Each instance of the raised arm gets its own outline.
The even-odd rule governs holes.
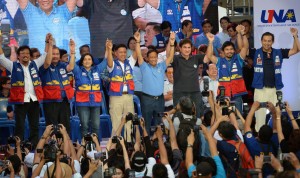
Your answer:
[[[292,110],[287,101],[286,103],[285,101],[286,105],[286,110],[291,121],[292,125],[292,126],[294,130],[299,129],[299,127],[292,113]]]
[[[127,151],[125,144],[124,138],[122,137],[118,137],[120,143],[122,147],[124,159],[125,166],[125,170],[127,169],[131,169],[130,163]]]
[[[294,39],[293,46],[293,48],[289,50],[288,56],[290,57],[291,56],[299,52],[300,50],[300,43],[298,37],[298,29],[296,28],[290,28],[290,31]]]
[[[188,136],[187,139],[187,145],[188,145],[186,149],[186,154],[185,158],[186,160],[185,162],[187,170],[193,163],[193,146],[195,139],[194,133],[192,129],[191,132]]]
[[[252,106],[247,116],[245,123],[244,129],[245,133],[251,131],[251,125],[253,118],[254,115],[256,110],[259,108],[260,104],[258,101],[255,101]]]
[[[178,149],[178,145],[177,143],[175,130],[172,120],[168,114],[166,117],[166,118],[169,124],[169,134],[171,146],[172,150],[177,149]]]
[[[29,1],[27,0],[17,0],[18,4],[19,4],[19,8],[22,10],[24,10],[26,8]],[[35,5],[35,4],[34,3],[34,5]]]
[[[67,72],[69,72],[73,70],[75,65],[75,42],[71,39],[70,38],[69,46],[70,50],[70,54],[71,58],[69,63],[66,68]]]
[[[45,39],[46,47],[45,51],[47,52],[47,56],[44,62],[44,68],[46,69],[51,65],[52,59],[53,42],[53,38],[51,34],[49,32],[46,36],[46,41]]]
[[[238,31],[237,37],[237,41],[238,45],[241,50],[240,53],[239,53],[242,59],[245,59],[249,49],[249,43],[244,31],[245,31],[245,27],[243,25],[239,25],[236,27],[237,33]],[[241,45],[241,48],[240,47]]]
[[[134,33],[134,37],[136,41],[136,45],[135,50],[138,60],[138,64],[141,65],[143,65],[141,64],[145,61],[144,60],[141,53],[140,43],[141,39],[140,38],[140,34],[139,29]]]
[[[218,154],[218,153],[215,140],[212,135],[213,134],[210,134],[206,127],[202,124],[201,123],[200,128],[201,128],[204,135],[209,145],[210,150],[212,158],[213,156],[217,156]]]
[[[276,108],[276,119],[272,121],[275,122],[276,122],[276,123],[278,138],[279,144],[284,138],[284,136],[282,131],[281,118],[281,113],[280,108],[278,105]]]
[[[112,68],[113,66],[113,62],[112,49],[113,47],[112,40],[107,39],[106,42],[106,49],[105,53],[107,54],[107,64],[109,68]]]
[[[168,164],[169,164],[168,159],[167,153],[164,143],[163,138],[163,134],[162,130],[160,126],[157,126],[157,130],[156,133],[155,133],[158,139],[158,143],[160,155],[161,163],[165,165]]]
[[[78,0],[65,0],[65,2],[70,12],[73,12],[75,9],[78,2],[76,1]]]
[[[206,55],[207,59],[216,64],[218,61],[217,57],[214,55],[213,54],[213,43],[215,36],[213,34],[209,33],[205,36],[207,36],[209,43],[207,49]]]
[[[170,48],[170,50],[167,57],[166,62],[166,66],[167,66],[171,63],[172,63],[174,57],[175,47],[174,45],[175,41],[175,35],[177,35],[173,32],[171,32],[170,35],[169,42],[168,44]]]

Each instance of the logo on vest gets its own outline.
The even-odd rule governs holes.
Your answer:
[[[222,68],[226,68],[226,65],[224,64],[223,63]]]
[[[65,69],[60,69],[60,73],[61,75],[66,74],[66,73]]]
[[[260,54],[258,54],[258,56],[256,60],[258,61],[256,61],[257,65],[262,65],[262,60]]]
[[[17,68],[17,72],[21,72],[23,71],[19,68]]]
[[[233,63],[231,72],[237,72],[238,71],[236,63]]]
[[[281,73],[281,69],[275,69],[275,74],[280,74]]]
[[[261,67],[254,67],[254,72],[262,73],[263,72],[263,68]]]
[[[86,76],[88,75],[84,72],[82,72],[82,76]]]
[[[99,76],[97,72],[93,73],[94,80],[99,80]]]
[[[278,54],[275,58],[275,66],[280,66],[280,60]]]
[[[33,75],[37,73],[35,69],[33,67],[31,70],[31,75]]]
[[[173,13],[172,9],[168,9],[167,11],[167,15],[173,15]]]
[[[194,66],[195,70],[197,67],[197,65],[195,63]]]

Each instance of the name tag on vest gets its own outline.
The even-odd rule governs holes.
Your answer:
[[[263,72],[263,68],[259,67],[254,67],[254,71],[257,72],[262,73]]]

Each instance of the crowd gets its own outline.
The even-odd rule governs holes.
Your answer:
[[[150,22],[145,25],[145,36],[138,30],[128,38],[128,44],[118,44],[107,37],[104,45],[105,51],[104,58],[94,58],[88,44],[80,46],[80,59],[76,59],[76,44],[71,38],[68,42],[55,40],[53,36],[66,35],[59,32],[45,34],[44,45],[34,45],[41,39],[32,40],[30,46],[21,46],[15,51],[11,51],[10,60],[4,54],[0,39],[1,91],[1,98],[8,98],[7,115],[8,119],[15,120],[15,134],[7,139],[7,145],[1,146],[0,152],[4,153],[0,161],[0,175],[4,177],[99,177],[151,177],[155,178],[194,177],[266,177],[272,175],[276,177],[300,177],[300,137],[299,124],[287,102],[282,101],[282,92],[283,84],[281,70],[283,61],[300,51],[300,45],[297,28],[291,28],[290,32],[294,41],[291,49],[276,49],[272,47],[276,37],[271,33],[266,31],[261,37],[261,48],[253,49],[253,37],[251,33],[251,21],[243,20],[239,24],[231,23],[227,16],[220,19],[222,30],[216,35],[211,34],[213,25],[208,19],[202,22],[202,33],[193,37],[193,21],[183,20],[180,33],[172,33],[172,24],[166,20],[161,23]],[[98,136],[102,131],[100,124],[101,105],[106,99],[112,124],[112,135],[105,146],[101,145]],[[50,15],[54,9],[45,3],[40,4],[41,8],[37,8],[26,0],[19,0],[20,6],[26,19],[42,10],[46,14]],[[80,133],[84,139],[73,142],[70,138],[71,129],[70,120],[73,104],[80,120]],[[56,8],[52,18],[68,18],[75,7],[76,1],[72,0]],[[39,128],[40,110],[44,111],[46,127],[43,134],[39,139]],[[136,114],[136,106],[133,100],[135,94],[141,102],[142,117]],[[28,118],[30,133],[29,142],[24,141],[24,126]],[[77,6],[93,6],[85,0],[77,2]],[[30,26],[31,31],[38,30],[38,21]],[[65,46],[69,49],[60,49],[56,45]],[[44,51],[40,51],[36,47],[45,47]],[[34,39],[34,33],[30,32],[31,39]],[[142,37],[145,41],[145,45],[141,45]],[[267,108],[271,113],[266,117]],[[244,103],[248,104],[249,108],[244,107]]]

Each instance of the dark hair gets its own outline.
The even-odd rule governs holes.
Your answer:
[[[28,49],[30,53],[31,56],[31,50],[29,46],[25,45],[21,46],[17,49],[17,55],[20,55],[20,52],[25,50]]]
[[[165,71],[165,74],[169,68],[172,68],[173,70],[173,66],[171,65],[167,66],[167,67]]]
[[[269,32],[266,32],[262,34],[261,39],[262,41],[263,39],[263,37],[266,36],[271,36],[272,38],[273,43],[275,39],[274,34],[273,34]]]
[[[147,55],[148,58],[150,54],[151,53],[155,52],[158,56],[158,52],[155,48],[154,50],[148,50]]]
[[[192,41],[190,39],[184,38],[186,39],[181,40],[179,44],[179,47],[181,47],[186,44],[190,44],[192,48],[193,44]]]
[[[231,23],[227,26],[227,30],[229,30],[231,27],[235,32],[236,30],[237,24],[235,23]]]
[[[219,134],[227,140],[233,139],[236,134],[236,128],[230,123],[226,121],[222,121],[219,125],[218,128]]]
[[[82,159],[81,162],[81,169],[80,174],[83,176],[88,172],[89,168],[89,161],[91,161],[91,159],[87,157],[86,157]]]
[[[182,23],[182,28],[181,26],[182,30],[184,26],[187,26],[191,23],[193,22],[190,20],[184,20]]]
[[[186,96],[184,96],[180,98],[179,101],[180,108],[182,113],[189,115],[192,115],[193,114],[193,110],[194,104],[190,98]]]
[[[300,130],[298,129],[294,129],[296,130],[293,130],[289,138],[288,137],[288,142],[290,151],[295,153],[296,155],[296,152],[300,150]]]
[[[163,21],[160,26],[160,29],[163,30],[169,28],[172,30],[172,26],[170,22],[168,21]]]
[[[20,172],[21,166],[21,162],[20,158],[16,155],[12,155],[8,157],[7,160],[9,160],[11,163],[13,167],[15,173],[16,173]],[[8,174],[10,173],[7,168],[6,171],[7,169],[6,173]]]
[[[154,25],[153,29],[156,33],[160,33],[161,32],[160,25]]]
[[[223,52],[225,48],[229,46],[232,46],[235,51],[235,46],[233,42],[229,41],[227,41],[223,43],[222,47],[221,48]]]
[[[67,51],[64,49],[59,49],[60,57],[61,59],[63,55],[67,54]]]
[[[259,130],[258,135],[259,138],[262,143],[269,143],[271,140],[273,133],[273,131],[271,127],[267,125],[263,125]]]
[[[146,48],[148,48],[148,50],[156,50],[156,47],[152,45],[150,45]]]
[[[276,178],[294,178],[295,176],[296,174],[297,176],[297,172],[295,171],[285,171],[281,172],[278,172],[275,177]]]
[[[83,48],[86,48],[84,47],[90,48],[88,44],[86,44],[79,47],[80,54],[82,52]]]
[[[11,80],[10,77],[5,76],[1,76],[0,79],[0,92],[3,88],[2,85],[7,84],[7,81]]]
[[[203,123],[206,127],[211,126],[211,121],[213,114],[214,113],[210,110],[206,110],[208,111],[204,112],[204,116]]]
[[[158,163],[160,164],[156,164],[154,165],[152,170],[153,178],[168,178],[168,173],[167,169],[164,164]]]
[[[245,23],[245,22],[248,23],[249,26],[252,26],[252,22],[248,19],[245,19],[241,21],[240,24]]]
[[[94,64],[94,60],[93,56],[89,53],[82,55],[79,61],[78,65],[81,66],[83,65],[83,61],[85,57],[86,56],[90,56],[91,57],[93,62],[92,67]]]
[[[230,19],[228,18],[230,17],[224,16],[220,19],[219,23],[220,21],[220,24],[222,20],[225,20],[229,23],[231,23]]]
[[[41,52],[37,49],[39,48],[31,48],[30,51],[30,56],[33,57],[33,53],[39,52],[39,53]]]
[[[208,20],[207,19],[203,20],[203,22],[201,24],[202,28],[205,24],[211,24],[209,25],[213,26],[211,22]]]
[[[126,45],[124,44],[117,44],[114,49],[114,51],[116,51],[120,48],[124,48],[127,49]]]
[[[217,166],[213,158],[211,157],[201,157],[199,162],[206,162],[210,164],[210,165],[213,169],[212,176],[215,176],[217,172]]]
[[[127,48],[129,49],[130,40],[131,41],[133,40],[136,41],[134,37],[130,37],[127,42]]]

